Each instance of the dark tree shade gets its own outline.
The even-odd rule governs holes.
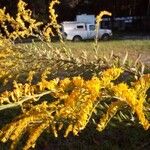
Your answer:
[[[76,14],[82,13],[95,14],[95,15],[99,13],[100,11],[105,10],[112,12],[113,16],[146,16],[150,15],[150,0],[60,0],[61,2],[61,4],[60,5],[56,7],[57,12],[59,15],[59,19],[60,21],[65,20],[69,20],[74,18]],[[24,1],[29,3],[28,7],[32,9],[34,17],[39,19],[40,20],[47,20],[48,16],[48,5],[51,0],[26,0]],[[2,9],[5,5],[6,7],[8,12],[9,12],[13,15],[15,15],[17,11],[17,9],[16,5],[19,0],[0,0],[0,6]]]

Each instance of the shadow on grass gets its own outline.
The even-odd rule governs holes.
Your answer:
[[[141,128],[129,127],[125,127],[121,126],[123,127],[110,127],[105,130],[101,132],[96,131],[94,128],[90,127],[86,128],[79,136],[73,136],[71,135],[67,138],[60,137],[58,138],[54,138],[54,137],[47,134],[45,134],[40,138],[39,139],[36,148],[36,150],[85,150],[149,150],[150,148],[150,136],[148,131],[145,131]]]

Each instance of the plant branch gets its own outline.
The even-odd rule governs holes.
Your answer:
[[[13,108],[19,106],[20,106],[25,102],[29,100],[37,98],[38,101],[39,99],[39,98],[43,96],[51,93],[53,91],[48,91],[38,94],[36,94],[32,96],[26,96],[22,98],[22,99],[17,102],[11,103],[12,104],[7,104],[0,106],[0,111],[6,109]]]

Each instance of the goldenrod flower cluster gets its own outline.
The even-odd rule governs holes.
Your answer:
[[[97,52],[98,46],[97,48],[98,36],[99,36],[98,33],[100,26],[101,21],[102,23],[102,17],[106,15],[109,16],[113,15],[109,12],[107,11],[101,11],[96,17],[96,32],[95,45],[95,51],[97,56]]]
[[[26,8],[27,5],[23,0],[19,0],[18,5],[18,12],[16,16],[18,16],[15,19],[8,14],[8,12],[6,15],[6,9],[4,8],[5,9],[0,9],[0,24],[6,34],[7,37],[14,40],[18,37],[24,37],[22,38],[29,36],[34,35],[33,31],[38,31],[38,27],[42,25],[42,23],[40,22],[38,22],[30,16],[32,16],[32,14],[31,10],[27,9]],[[7,21],[10,24],[14,31],[12,32],[9,31],[7,26],[6,23]],[[25,24],[25,22],[29,24],[27,27]]]
[[[109,12],[107,11],[102,11],[97,15],[96,20],[96,22],[99,23],[102,21],[102,17],[105,15],[109,16],[113,15]]]
[[[55,35],[53,31],[53,27],[57,32],[60,37],[61,35],[60,30],[60,26],[57,21],[57,18],[58,16],[55,11],[54,6],[55,5],[60,3],[59,0],[52,0],[49,5],[49,18],[51,22],[47,24],[44,28],[43,33],[44,37],[48,40],[50,40],[50,36],[54,36]]]
[[[100,115],[100,120],[97,124],[97,130],[102,131],[116,114],[120,110],[129,106],[139,119],[139,123],[143,126],[145,130],[149,130],[150,124],[145,115],[144,109],[145,107],[144,103],[146,103],[146,93],[150,85],[150,75],[148,74],[143,76],[130,87],[125,83],[114,84],[114,81],[123,73],[123,69],[119,68],[111,68],[102,72],[99,77],[94,76],[89,80],[85,80],[80,76],[75,77],[71,78],[65,78],[61,80],[57,78],[53,80],[48,80],[47,78],[48,70],[45,71],[42,76],[41,81],[34,85],[32,83],[34,72],[31,72],[27,80],[28,82],[24,84],[18,83],[14,80],[14,90],[10,91],[6,91],[0,94],[0,110],[18,106],[22,107],[23,114],[18,117],[11,123],[7,125],[2,129],[0,134],[0,138],[2,142],[7,142],[8,140],[12,140],[11,148],[13,149],[16,145],[18,140],[20,139],[24,132],[28,132],[29,135],[24,150],[31,149],[29,148],[34,147],[37,139],[42,133],[45,130],[49,130],[56,138],[58,135],[60,130],[65,129],[64,137],[67,137],[71,131],[74,135],[78,135],[86,126],[93,115],[99,107],[102,99],[104,101],[107,97],[113,101],[109,104],[107,112],[101,116]],[[51,97],[50,101],[45,101],[40,104],[33,103],[31,102],[41,101],[39,100],[45,96]],[[25,108],[28,103],[28,109]]]
[[[34,34],[33,31],[38,31],[38,27],[43,24],[40,22],[38,22],[30,16],[32,16],[32,11],[28,9],[26,9],[27,4],[24,1],[20,0],[19,0],[18,5],[18,11],[16,19],[17,25],[16,23],[15,33],[14,31],[13,36],[15,36],[15,39],[19,34],[22,37],[29,36]],[[24,22],[29,23],[29,24],[28,28],[25,24],[26,23]],[[11,36],[10,37],[11,39]]]
[[[39,29],[39,27],[44,23],[40,22],[39,22],[32,18],[32,12],[30,9],[26,9],[27,3],[26,4],[23,0],[19,0],[18,5],[17,4],[18,11],[16,15],[16,18],[11,17],[8,12],[6,15],[6,8],[0,9],[0,25],[3,29],[6,35],[6,37],[11,39],[14,40],[19,37],[25,38],[32,35],[33,36],[39,36],[41,32]],[[53,8],[55,4],[59,4],[60,3],[59,0],[52,0],[52,2],[50,2],[49,9],[50,16],[49,17],[51,22],[46,25],[43,30],[42,33],[45,38],[49,40],[50,36],[54,36],[53,28],[54,28],[61,38],[60,27],[61,26],[57,23],[57,19],[58,15],[56,13],[54,8]],[[11,33],[9,30],[6,22],[8,22],[13,29],[13,30]],[[28,24],[28,25],[26,24],[27,22]]]

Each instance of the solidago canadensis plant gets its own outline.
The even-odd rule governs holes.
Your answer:
[[[52,1],[49,6],[49,15],[50,23],[47,23],[43,29],[43,32],[39,31],[39,27],[44,24],[41,22],[39,22],[32,18],[32,12],[30,9],[26,9],[27,4],[22,0],[19,0],[17,8],[18,8],[18,12],[17,13],[16,18],[11,17],[8,12],[7,14],[6,12],[6,8],[0,9],[0,25],[3,30],[6,37],[13,40],[17,39],[19,37],[25,38],[31,36],[39,37],[40,34],[42,36],[39,38],[43,37],[47,40],[50,40],[50,36],[54,36],[55,35],[52,28],[54,28],[57,32],[61,40],[60,26],[57,22],[57,18],[58,16],[56,13],[54,8],[53,8],[55,4],[59,4],[60,3],[59,0],[52,0]],[[8,22],[11,27],[12,27],[13,31],[9,31],[8,26]],[[27,26],[25,23],[25,22],[29,24]]]
[[[107,11],[102,11],[97,15],[96,20],[96,32],[95,43],[94,47],[96,48],[94,49],[97,56],[98,52],[97,54],[98,47],[98,33],[100,26],[101,21],[102,23],[102,17],[106,15],[109,16],[113,15],[109,12]]]
[[[31,35],[34,35],[33,31],[37,31],[39,26],[43,23],[39,22],[35,21],[37,20],[31,18],[32,13],[31,10],[27,9],[26,10],[26,5],[27,5],[24,1],[20,0],[19,0],[17,8],[18,8],[18,12],[15,19],[9,15],[9,13],[6,14],[6,9],[0,9],[0,14],[1,16],[0,21],[0,25],[4,31],[7,37],[14,40],[18,37],[23,37],[23,38],[27,37]],[[7,24],[7,22],[9,23],[13,30],[11,33],[9,30]],[[25,24],[25,22],[29,24],[28,27]]]
[[[58,60],[52,61],[54,58],[48,57],[52,54],[43,53],[34,56],[32,61],[31,58],[33,52],[28,51],[29,55],[25,58],[24,53],[21,49],[17,48],[5,37],[13,40],[19,37],[26,37],[32,35],[38,36],[35,32],[44,37],[49,41],[50,37],[54,35],[53,29],[55,29],[62,40],[59,24],[57,22],[57,15],[54,8],[55,4],[59,4],[59,0],[54,0],[49,4],[50,23],[47,24],[42,31],[38,31],[38,28],[43,24],[33,19],[31,10],[25,8],[27,4],[22,0],[19,0],[18,7],[18,12],[15,19],[7,13],[5,8],[0,10],[0,26],[4,30],[6,37],[0,36],[0,59],[1,63],[0,68],[0,82],[3,84],[0,87],[0,111],[2,112],[8,109],[19,108],[21,110],[20,114],[4,126],[0,131],[0,141],[4,143],[11,141],[10,149],[16,149],[17,145],[23,136],[27,136],[25,145],[23,146],[23,150],[27,150],[34,147],[38,138],[45,132],[52,133],[56,138],[63,133],[63,137],[68,137],[69,134],[78,135],[86,128],[89,123],[93,121],[98,131],[103,131],[114,118],[120,113],[122,117],[122,123],[125,119],[130,122],[133,119],[129,116],[125,114],[127,110],[132,114],[135,120],[137,120],[138,124],[146,130],[150,130],[150,125],[148,116],[149,108],[148,90],[150,89],[150,74],[142,74],[136,77],[134,81],[127,84],[126,82],[119,80],[126,70],[123,66],[115,65],[106,65],[104,68],[104,63],[102,63],[103,68],[99,68],[101,60],[98,60],[98,64],[95,64],[95,68],[98,68],[98,72],[87,78],[81,73],[66,77],[60,77],[60,76],[49,79],[52,73],[51,66],[57,66],[59,65],[64,67],[64,70],[68,70],[65,67],[68,62],[73,64],[68,67],[75,69],[78,67],[82,66],[86,69],[86,63],[84,58],[79,64],[79,60],[71,59],[71,57],[67,60],[63,58],[61,52],[59,55],[58,49],[52,49],[50,50],[55,52],[55,55]],[[35,69],[29,72],[28,77],[24,79],[24,82],[17,81],[17,77],[12,77],[12,73],[16,75],[23,71],[29,66],[28,69],[32,70],[31,65],[29,65],[33,61],[32,65]],[[47,60],[47,64],[51,60],[52,62],[48,69],[44,69],[41,74],[37,73],[37,69],[44,67],[35,61],[37,56],[39,61],[44,55]],[[104,11],[97,16],[96,20],[98,29],[103,15],[111,15],[111,13]],[[5,90],[6,79],[8,83],[10,78],[13,82],[12,87]],[[99,112],[103,106],[104,101],[107,106],[104,112],[99,113]],[[13,29],[11,33],[7,26],[8,21]],[[39,80],[35,81],[36,76],[39,76]],[[125,64],[126,56],[122,63]],[[25,23],[25,22],[29,23],[28,28]],[[87,65],[89,69],[91,66]],[[51,47],[47,44],[49,48]]]
[[[49,18],[51,21],[51,22],[47,24],[44,28],[43,33],[44,37],[49,41],[50,41],[50,36],[54,36],[55,35],[52,29],[52,27],[55,29],[58,34],[60,38],[61,41],[62,39],[62,38],[60,30],[60,26],[57,21],[57,18],[58,16],[55,11],[54,6],[55,4],[59,4],[60,3],[59,0],[54,0],[50,3],[49,8],[49,15],[50,13]]]
[[[47,80],[46,77],[47,71],[45,71],[41,77],[41,81],[34,85],[31,84],[33,78],[34,72],[31,72],[27,80],[28,82],[24,84],[14,81],[14,89],[11,91],[6,91],[0,94],[0,110],[2,110],[18,106],[22,108],[22,114],[14,119],[13,121],[5,126],[1,129],[0,138],[2,142],[12,141],[11,149],[15,149],[15,147],[18,141],[25,133],[29,134],[26,144],[23,149],[25,150],[30,148],[34,146],[37,139],[42,133],[43,131],[47,130],[54,134],[55,137],[58,137],[59,131],[63,129],[65,138],[71,132],[75,135],[77,135],[86,127],[88,123],[93,117],[94,112],[97,116],[96,110],[100,107],[102,101],[106,100],[107,97],[112,100],[108,107],[107,112],[102,115],[97,123],[97,130],[102,131],[107,125],[111,119],[118,111],[128,107],[130,107],[133,113],[135,113],[138,118],[139,122],[143,127],[146,131],[150,128],[150,124],[146,117],[144,112],[145,108],[147,91],[150,87],[150,75],[148,74],[141,77],[136,81],[130,87],[125,83],[115,84],[115,80],[123,73],[123,69],[114,67],[101,72],[99,76],[94,76],[89,80],[85,80],[80,76],[75,77],[71,78],[65,78],[61,80],[57,78],[53,80]],[[48,101],[45,101],[38,104],[35,103],[45,96],[52,98]]]

